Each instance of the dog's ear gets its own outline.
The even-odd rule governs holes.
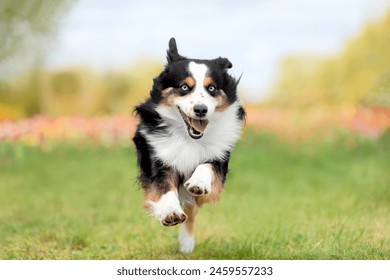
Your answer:
[[[216,64],[221,67],[222,70],[233,68],[231,67],[233,66],[231,62],[226,58],[218,57],[220,58],[215,59]]]
[[[186,58],[182,56],[178,53],[178,52],[176,43],[175,38],[171,38],[169,42],[169,48],[167,51],[167,58],[168,64],[181,60],[183,60]]]

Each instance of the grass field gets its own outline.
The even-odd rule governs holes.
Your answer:
[[[0,144],[0,259],[390,259],[390,146],[388,140],[372,141],[357,138],[341,139],[335,143],[325,143],[287,144],[273,137],[247,131],[242,140],[234,150],[230,167],[231,171],[220,204],[213,206],[204,206],[197,218],[196,229],[197,246],[192,254],[180,254],[177,244],[177,228],[164,228],[144,213],[142,208],[143,194],[135,182],[136,172],[134,151],[129,148],[117,148],[107,149],[92,147],[82,149],[66,145],[58,146],[48,152],[19,145]]]

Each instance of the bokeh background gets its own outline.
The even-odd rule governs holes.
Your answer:
[[[79,1],[65,0],[49,2],[35,0],[31,1],[2,1],[1,5],[0,94],[1,139],[30,137],[30,143],[53,138],[73,137],[85,130],[98,130],[86,134],[97,133],[103,127],[111,127],[107,135],[97,137],[110,138],[110,132],[127,142],[130,120],[133,107],[148,95],[152,80],[161,70],[165,62],[165,51],[170,37],[176,37],[180,51],[183,55],[196,58],[228,57],[234,65],[231,73],[237,77],[243,74],[239,90],[241,98],[249,109],[248,124],[261,129],[271,130],[294,137],[313,136],[335,127],[356,131],[372,138],[378,137],[389,126],[390,55],[388,50],[390,21],[389,1],[300,1],[248,1],[245,5],[231,1],[200,2],[184,4],[179,1],[113,1]],[[77,117],[86,124],[81,127],[60,116]],[[56,123],[53,128],[40,128],[47,118]],[[310,126],[304,135],[295,129],[296,124],[305,130],[305,126]],[[101,117],[116,116],[105,120],[110,124],[103,125]],[[39,131],[29,128],[28,119]],[[30,133],[38,133],[35,141]]]
[[[203,218],[215,224],[200,234],[200,249],[192,258],[390,258],[389,224],[390,202],[390,4],[389,0],[247,1],[170,1],[36,0],[5,0],[0,3],[0,233],[0,258],[185,258],[176,251],[174,229],[163,232],[141,211],[142,193],[136,186],[135,157],[131,140],[137,122],[132,113],[134,106],[148,96],[153,79],[163,68],[169,38],[176,37],[180,54],[192,58],[228,57],[233,64],[230,74],[242,77],[238,93],[249,113],[242,139],[232,157],[232,172],[220,208],[205,210]],[[241,203],[241,216],[226,220],[232,204]],[[240,221],[246,221],[252,226],[242,227]],[[263,219],[253,218],[253,209]],[[224,238],[217,239],[222,228]],[[246,192],[237,191],[245,184]]]

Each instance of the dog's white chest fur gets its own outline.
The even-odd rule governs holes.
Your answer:
[[[191,138],[188,134],[186,126],[177,108],[160,106],[156,109],[164,121],[162,125],[167,126],[167,133],[163,134],[149,134],[142,129],[141,132],[153,148],[157,159],[161,160],[165,165],[173,167],[180,173],[186,176],[190,176],[197,166],[208,161],[219,159],[223,159],[226,154],[226,151],[230,151],[240,136],[240,132],[243,124],[237,115],[238,109],[240,105],[238,100],[222,112],[215,112],[209,119],[209,123],[202,138],[197,140]]]

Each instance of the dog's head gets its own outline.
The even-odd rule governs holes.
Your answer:
[[[177,48],[175,39],[171,38],[169,42],[169,48],[167,51],[167,60],[168,62],[160,75],[154,79],[154,85],[151,94],[152,101],[156,104],[167,107],[180,113],[187,128],[189,134],[192,138],[197,139],[201,138],[211,118],[215,112],[222,112],[237,100],[236,90],[239,80],[235,79],[227,73],[227,69],[232,68],[232,63],[226,58],[219,57],[211,60],[189,59],[179,54]]]

